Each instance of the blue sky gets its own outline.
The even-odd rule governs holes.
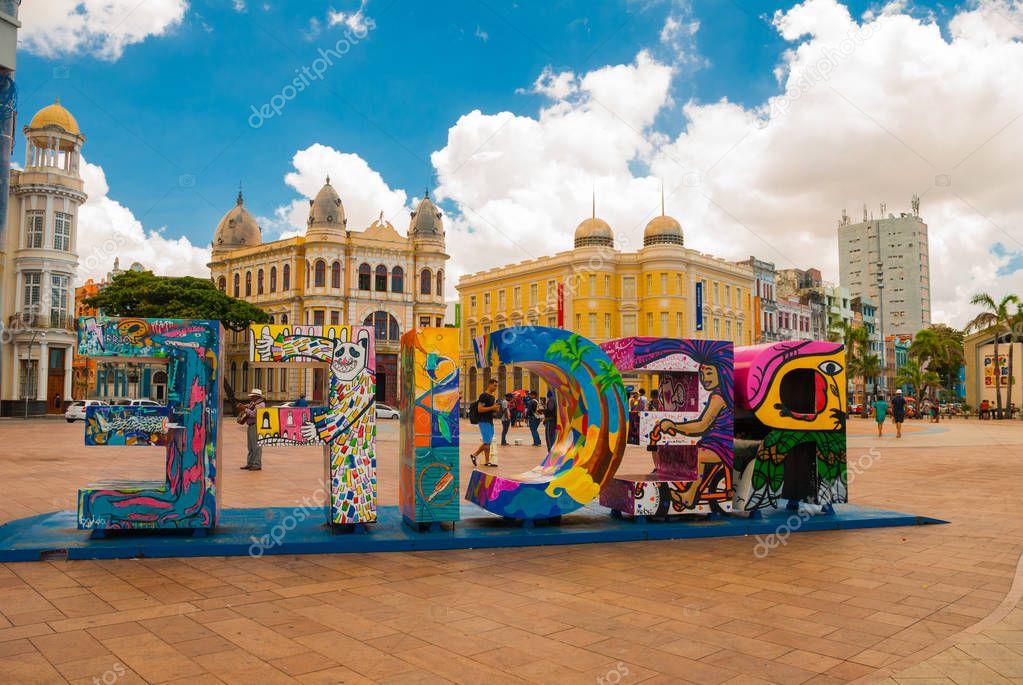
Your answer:
[[[1018,203],[1023,120],[1023,8],[1011,0],[971,0],[967,2],[828,0],[659,0],[487,2],[208,0],[54,0],[23,5],[18,75],[21,122],[59,95],[83,128],[94,188],[79,226],[94,246],[113,229],[129,237],[121,257],[141,260],[161,271],[205,272],[205,253],[218,219],[232,206],[239,182],[268,239],[303,226],[304,198],[314,195],[328,169],[357,230],[383,210],[402,231],[407,210],[428,184],[439,197],[449,231],[452,276],[567,249],[596,188],[598,208],[626,249],[640,240],[644,223],[660,211],[660,186],[667,187],[667,210],[685,226],[687,246],[735,260],[753,254],[784,266],[817,266],[837,281],[836,221],[844,208],[852,214],[908,211],[912,195],[919,195],[930,228],[935,320],[965,321],[969,296],[979,289],[1017,289],[1023,208]],[[348,49],[315,79],[303,78],[340,39]],[[284,106],[269,119],[252,115],[275,100]],[[955,259],[955,278],[940,278],[942,262]],[[287,92],[295,77],[306,79],[302,92]],[[92,276],[106,270],[94,259]]]

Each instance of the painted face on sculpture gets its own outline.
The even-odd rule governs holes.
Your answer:
[[[369,343],[368,334],[364,331],[359,331],[357,340],[353,342],[348,339],[348,331],[346,328],[342,333],[342,337],[335,341],[334,352],[331,363],[332,372],[342,382],[352,382],[365,370],[367,363]]]
[[[717,368],[712,365],[701,365],[699,371],[701,383],[705,390],[712,391],[720,385],[720,380]]]
[[[844,423],[846,375],[844,365],[844,354],[840,351],[832,354],[811,354],[794,356],[781,364],[770,384],[762,409],[756,414],[764,423],[773,427],[797,430],[835,430]]]

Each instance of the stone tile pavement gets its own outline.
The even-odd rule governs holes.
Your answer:
[[[743,538],[422,553],[27,563],[0,566],[0,681],[16,683],[613,683],[958,683],[1023,683],[1023,581],[1017,575],[1023,540],[1019,482],[1023,476],[1023,423],[961,421],[911,425],[902,439],[872,437],[873,423],[854,419],[849,427],[853,502],[945,518],[950,525],[793,535],[761,559],[753,553],[757,540]],[[157,449],[82,448],[82,426],[51,420],[1,420],[0,430],[0,521],[75,506],[75,488],[101,477],[159,478],[163,461]],[[232,424],[224,424],[224,506],[289,506],[315,492],[323,470],[318,450],[267,450],[262,473],[242,472],[244,435]],[[381,425],[378,454],[381,503],[396,502],[396,424]],[[525,445],[500,450],[502,468],[523,470],[535,464],[538,452]],[[643,468],[646,455],[637,449],[627,456],[627,468]],[[475,432],[466,423],[464,444],[472,444]]]

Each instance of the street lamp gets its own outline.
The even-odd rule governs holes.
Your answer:
[[[32,355],[32,347],[35,342],[37,336],[44,339],[45,339],[47,332],[34,329],[28,345],[28,361],[31,361]],[[28,406],[29,396],[27,392],[25,392],[24,403],[24,418],[28,419]],[[41,365],[43,360],[40,357],[39,364]],[[38,369],[37,367],[36,372],[37,380],[38,378]],[[38,394],[38,387],[36,390],[36,394]],[[31,369],[30,365],[27,366]]]

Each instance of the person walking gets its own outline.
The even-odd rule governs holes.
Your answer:
[[[642,387],[639,391],[639,395],[637,401],[636,411],[642,412],[647,411],[647,402],[646,391]]]
[[[882,395],[878,395],[874,403],[875,419],[877,425],[878,437],[883,437],[883,427],[887,416],[888,404]]]
[[[512,422],[512,403],[515,399],[511,393],[507,393],[505,397],[501,402],[501,421],[502,425],[501,446],[508,446],[507,435]]]
[[[901,389],[897,389],[892,400],[892,405],[893,421],[895,425],[897,438],[901,438],[903,424],[905,419],[906,409],[906,401]]]
[[[529,429],[532,435],[534,447],[542,445],[538,429],[543,415],[539,411],[538,393],[535,390],[530,392],[528,401],[526,404],[526,413]]]
[[[246,465],[242,466],[240,470],[261,471],[262,449],[257,440],[257,412],[265,407],[265,402],[262,395],[262,391],[258,388],[252,388],[249,394],[249,401],[244,410],[245,424],[247,428],[247,444],[248,452]]]
[[[477,466],[477,457],[482,455],[484,459],[483,467],[498,467],[491,460],[491,447],[494,435],[494,415],[500,407],[496,400],[496,395],[498,384],[496,379],[492,379],[488,383],[485,390],[479,397],[476,403],[477,423],[480,431],[482,443],[470,456],[473,466]]]
[[[557,396],[553,389],[548,389],[544,414],[544,427],[546,447],[549,453],[557,437],[558,419],[558,411]]]

